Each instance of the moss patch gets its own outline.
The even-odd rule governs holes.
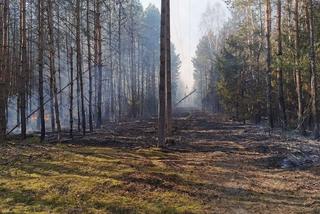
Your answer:
[[[3,159],[12,159],[12,161],[0,166],[1,171],[0,178],[0,210],[5,213],[44,213],[48,212],[63,213],[168,213],[199,213],[204,205],[201,201],[191,197],[173,188],[181,181],[180,174],[159,161],[169,156],[159,150],[147,149],[134,151],[99,147],[55,145],[48,146],[40,145],[35,141],[25,146],[21,144],[15,144],[15,152],[10,153]],[[32,157],[34,153],[37,158]]]

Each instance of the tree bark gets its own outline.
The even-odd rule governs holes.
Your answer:
[[[57,41],[56,39],[57,47],[57,58],[58,64],[57,62],[58,71],[59,89],[60,92],[62,88],[61,65],[61,57],[60,40],[60,36],[58,36]],[[60,11],[59,2],[57,5],[56,11],[57,9],[57,35],[61,35],[60,34]],[[61,115],[59,115],[63,118],[64,118],[63,105],[63,93],[60,93],[59,98],[60,105],[59,106],[59,111]]]
[[[135,43],[134,24],[134,20],[133,1],[131,1],[130,6],[130,13],[131,21],[129,30],[130,38],[130,58],[131,70],[130,68],[131,74],[130,73],[131,79],[131,97],[132,101],[131,106],[131,113],[130,113],[133,118],[136,118],[137,114],[137,91],[136,86],[137,88],[136,79],[136,75],[135,52],[136,50]]]
[[[101,30],[101,26],[100,15],[101,17],[100,10],[100,0],[96,0],[95,22],[95,68],[97,69],[98,73],[98,83],[97,90],[98,88],[97,113],[97,117],[96,126],[97,128],[101,128],[102,122],[102,59]]]
[[[0,80],[0,142],[1,142],[5,139],[6,133],[6,92],[6,85],[5,83],[1,81],[1,78]],[[2,73],[1,75],[3,75]]]
[[[271,52],[271,5],[270,0],[265,0],[265,11],[266,19],[265,23],[266,27],[266,39],[267,57],[266,61],[267,67],[267,104],[268,114],[269,124],[270,128],[274,128],[274,120],[272,106],[272,78],[271,59],[272,61]]]
[[[277,14],[278,12],[277,21],[278,41],[277,40],[278,50],[277,49],[278,62],[279,64],[277,70],[278,90],[278,96],[279,108],[281,115],[281,125],[283,129],[287,129],[287,122],[286,109],[284,95],[283,76],[282,63],[283,65],[282,58],[283,53],[282,44],[282,0],[277,0]]]
[[[166,10],[166,46],[166,70],[167,68],[166,75],[166,121],[167,135],[172,135],[172,81],[171,62],[171,37],[170,10],[170,0],[167,0]]]
[[[89,119],[89,128],[91,133],[93,130],[93,120],[92,103],[92,97],[93,93],[92,86],[92,69],[91,62],[92,58],[91,53],[91,41],[90,22],[90,2],[91,1],[87,0],[87,39],[88,57],[88,63],[89,81]]]
[[[43,0],[38,0],[38,62],[39,84],[38,92],[39,94],[39,100],[40,112],[39,116],[40,118],[40,122],[41,136],[40,137],[41,141],[45,140],[46,130],[45,118],[44,99],[44,92],[43,87],[44,83],[43,72],[44,63],[43,65],[44,45],[44,35],[43,28],[44,28],[43,24],[44,20],[43,15]]]
[[[50,77],[52,85],[51,86],[51,92],[53,96],[54,100],[53,101],[54,104],[55,120],[57,128],[57,132],[58,140],[59,142],[61,139],[61,131],[60,114],[59,109],[58,92],[56,78],[55,57],[54,37],[53,26],[53,10],[52,5],[54,0],[48,0],[48,21],[49,41],[49,46],[50,52],[49,56],[50,66]]]
[[[316,64],[315,43],[315,30],[314,19],[313,0],[309,0],[308,3],[309,15],[308,20],[309,18],[309,43],[310,47],[309,58],[311,77],[311,84],[310,82],[311,88],[311,98],[312,106],[311,111],[312,109],[313,125],[313,137],[315,138],[319,138],[319,123],[318,125],[319,119],[318,115],[317,98],[317,83]]]
[[[76,3],[76,32],[77,60],[77,72],[79,79],[80,94],[81,106],[81,114],[82,134],[85,135],[86,135],[86,118],[84,100],[83,78],[82,69],[82,62],[81,43],[81,23],[80,4],[80,0],[77,0]]]
[[[70,101],[69,108],[69,119],[70,129],[69,134],[70,132],[70,137],[73,138],[73,106],[73,99],[74,95],[73,90],[74,90],[73,77],[74,79],[73,71],[74,73],[73,64],[73,48],[71,45],[70,52],[70,82],[71,82],[70,86],[70,90],[69,101]]]
[[[112,10],[109,10],[108,23],[108,34],[109,50],[110,70],[110,106],[111,118],[112,122],[114,120],[115,108],[114,84],[114,80],[113,61],[113,56],[112,37]],[[111,1],[109,1],[109,4],[111,4]]]
[[[26,1],[24,0],[20,0],[20,55],[21,59],[20,64],[20,82],[19,87],[20,91],[19,95],[20,99],[20,103],[21,127],[21,137],[22,139],[26,139],[26,131],[27,127],[26,110],[26,80],[28,75],[27,58],[27,49],[26,45],[27,45],[26,24]]]
[[[7,83],[6,85],[9,68],[9,51],[8,45],[9,41],[8,37],[9,33],[8,29],[9,21],[9,2],[10,1],[6,0],[5,1],[0,3],[0,58],[0,142],[1,142],[5,139],[6,135],[7,115],[6,116],[7,100]]]
[[[121,38],[122,40],[121,32],[121,28],[122,22],[121,24],[122,18],[122,0],[119,0],[119,4],[118,19],[118,58],[118,119],[121,120],[122,114],[122,53],[121,46],[122,48],[122,43]]]
[[[166,68],[167,70],[166,57],[167,51],[166,47],[167,32],[166,25],[167,8],[168,4],[166,3],[170,0],[162,0],[161,3],[161,29],[160,44],[161,48],[160,53],[160,73],[159,94],[159,146],[165,146],[166,134],[165,128],[166,124]]]
[[[305,128],[303,118],[304,108],[303,103],[302,84],[301,74],[300,67],[300,39],[299,20],[299,0],[295,0],[295,6],[294,4],[295,10],[295,59],[295,68],[296,88],[298,107],[298,113],[297,111],[298,119],[298,128],[303,135],[305,132]]]

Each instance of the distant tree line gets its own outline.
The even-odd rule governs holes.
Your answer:
[[[194,60],[196,85],[199,89],[198,98],[204,109],[215,111],[223,111],[231,115],[234,119],[245,122],[249,120],[257,123],[261,122],[264,118],[268,120],[270,127],[296,128],[303,134],[308,130],[312,131],[315,138],[319,137],[319,86],[318,88],[320,65],[320,2],[316,0],[233,0],[227,1],[232,17],[217,31],[211,28],[205,33],[198,46]]]

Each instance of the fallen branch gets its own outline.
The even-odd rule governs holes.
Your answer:
[[[175,108],[176,107],[185,100],[196,92],[197,90],[196,89],[187,95],[177,103],[175,104]]]

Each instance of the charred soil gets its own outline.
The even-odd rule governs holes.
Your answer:
[[[125,122],[118,124],[111,124],[84,137],[77,136],[72,140],[65,134],[63,143],[56,143],[49,136],[48,143],[39,143],[37,138],[30,138],[25,142],[12,141],[0,144],[0,213],[134,213],[320,213],[320,143],[315,141],[296,139],[269,133],[260,127],[232,122],[219,115],[214,115],[197,111],[185,111],[178,114],[175,120],[174,135],[167,146],[161,149],[155,147],[157,129],[156,120]]]

